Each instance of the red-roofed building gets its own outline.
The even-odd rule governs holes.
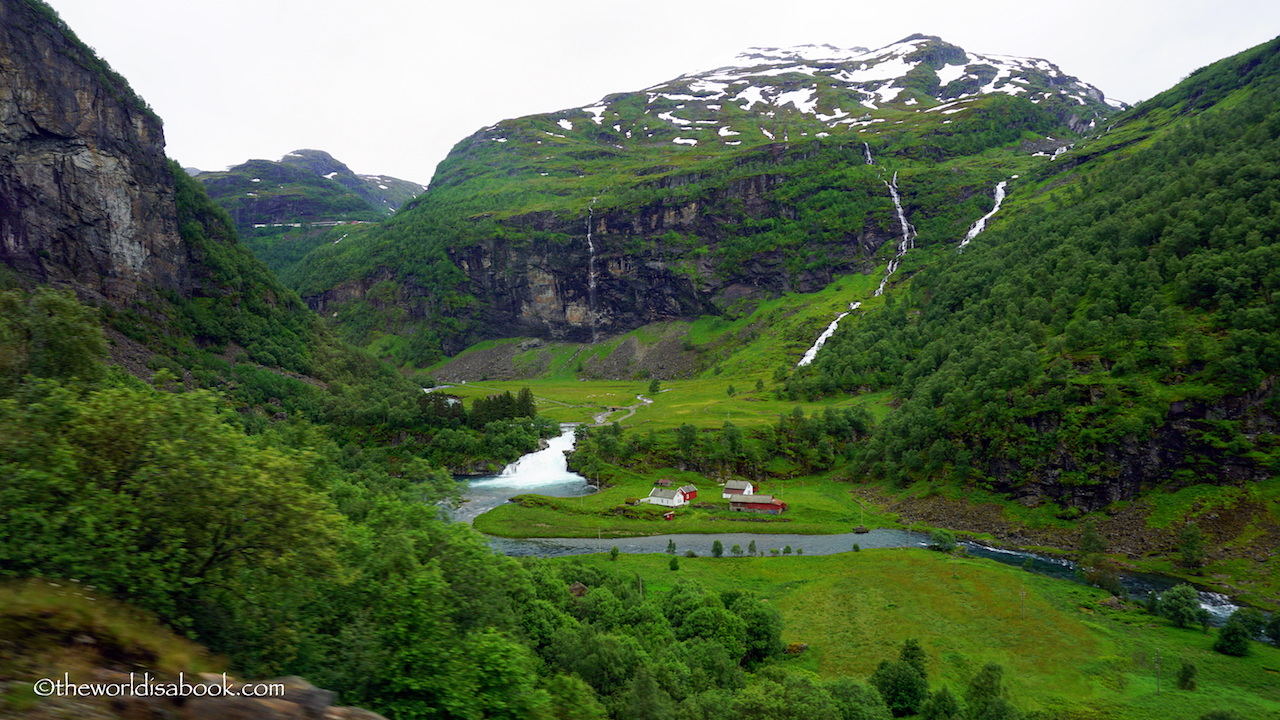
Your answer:
[[[788,508],[786,503],[769,495],[742,495],[730,499],[730,510],[740,512],[751,512],[767,514],[780,514]]]

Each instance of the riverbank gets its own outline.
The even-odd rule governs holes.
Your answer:
[[[877,486],[853,485],[828,479],[763,483],[760,491],[784,492],[790,509],[781,517],[728,512],[728,503],[719,498],[719,485],[709,484],[703,476],[670,470],[675,482],[698,482],[700,497],[692,507],[679,508],[673,520],[663,521],[658,514],[637,513],[635,518],[619,514],[626,495],[651,485],[649,478],[639,477],[587,497],[557,498],[530,495],[502,504],[474,519],[476,529],[495,537],[513,539],[548,538],[622,540],[671,536],[705,537],[693,551],[708,555],[713,538],[748,534],[757,538],[761,554],[790,544],[797,548],[836,545],[834,552],[847,552],[858,538],[847,533],[860,524],[876,532],[913,530],[924,533],[939,527],[991,547],[1052,558],[1072,558],[1079,546],[1080,521],[1030,522],[1006,512],[1002,504],[952,500],[936,496],[921,498],[891,494]],[[1267,563],[1253,563],[1226,555],[1198,572],[1179,567],[1169,559],[1170,551],[1127,554],[1112,547],[1108,559],[1120,571],[1184,580],[1213,593],[1231,596],[1237,601],[1272,611],[1280,610],[1279,579]],[[1127,528],[1142,528],[1143,518],[1127,515],[1108,520]],[[578,552],[602,552],[609,547],[581,547]],[[726,553],[735,541],[723,541]],[[738,543],[745,550],[749,539]]]
[[[778,496],[789,504],[786,513],[775,516],[731,511],[721,495],[723,486],[705,475],[672,468],[651,469],[643,473],[609,466],[606,487],[598,491],[582,476],[567,469],[566,455],[574,446],[572,429],[568,427],[542,451],[525,456],[499,474],[471,482],[467,502],[453,514],[456,519],[472,522],[476,529],[495,538],[623,541],[659,537],[705,537],[698,554],[708,554],[713,538],[756,537],[761,554],[790,545],[826,553],[850,551],[857,538],[843,536],[860,525],[877,533],[942,528],[993,547],[1060,558],[1075,556],[1084,522],[1056,517],[1046,508],[1029,508],[989,493],[975,492],[959,498],[926,486],[894,491],[876,484],[852,484],[833,475],[758,481],[756,491]],[[1133,503],[1095,520],[1110,549],[1108,561],[1129,574],[1150,574],[1188,581],[1200,587],[1269,610],[1280,610],[1280,563],[1252,562],[1228,553],[1216,557],[1202,573],[1173,565],[1168,529],[1148,528],[1153,513],[1143,504]],[[700,493],[691,504],[677,509],[669,521],[658,506],[633,504],[665,477],[675,486],[693,484]],[[568,551],[552,542],[545,550],[531,552],[503,550],[509,554],[553,555],[605,551],[609,546],[585,544]],[[723,541],[726,553],[735,542],[745,551],[751,539]],[[1252,551],[1274,554],[1274,547]],[[870,541],[865,547],[890,546]]]

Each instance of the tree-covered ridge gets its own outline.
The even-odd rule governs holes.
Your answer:
[[[794,373],[786,389],[797,396],[889,388],[904,402],[877,431],[862,456],[861,471],[906,480],[939,475],[1015,488],[1036,477],[1077,487],[1112,482],[1133,471],[1116,446],[1180,438],[1141,481],[1221,482],[1222,462],[1235,466],[1238,479],[1272,476],[1277,470],[1276,401],[1270,379],[1280,368],[1280,308],[1275,291],[1280,285],[1280,174],[1280,76],[1276,41],[1196,73],[1187,82],[1120,117],[1114,133],[1174,109],[1145,139],[1115,153],[1092,156],[1062,183],[1056,178],[1035,198],[997,224],[963,253],[924,269],[913,278],[909,293],[832,338],[812,366]],[[1092,507],[1119,498],[1085,492]],[[1208,97],[1222,101],[1204,110]]]
[[[186,387],[220,391],[239,412],[239,421],[255,432],[286,420],[318,424],[345,443],[362,443],[381,462],[402,464],[412,457],[462,472],[493,470],[536,448],[539,438],[553,432],[552,424],[534,419],[491,418],[497,422],[472,425],[467,414],[422,391],[422,387],[373,357],[338,340],[298,298],[240,244],[227,213],[209,199],[202,186],[172,163],[180,231],[197,271],[194,286],[186,295],[170,292],[127,308],[103,306],[103,322],[123,337],[112,346],[140,376],[164,369]],[[51,294],[35,295],[37,304],[55,303]]]

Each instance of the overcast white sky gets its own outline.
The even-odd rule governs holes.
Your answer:
[[[1154,95],[1202,66],[1280,35],[1280,3],[1273,0],[966,0],[739,0],[733,3],[702,0],[647,0],[639,2],[496,0],[464,3],[435,0],[48,0],[78,35],[119,71],[165,120],[169,154],[184,165],[215,171],[251,158],[277,159],[294,148],[326,149],[358,173],[385,174],[425,184],[455,142],[501,119],[589,104],[609,93],[640,89],[705,66],[751,46],[815,44],[877,48],[917,32],[939,36],[972,52],[1043,57],[1111,96],[1131,103]]]

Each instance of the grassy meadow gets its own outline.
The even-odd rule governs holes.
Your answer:
[[[718,533],[735,532],[817,534],[849,532],[861,522],[869,527],[903,527],[889,514],[868,504],[863,510],[851,495],[852,486],[825,478],[757,482],[761,494],[773,494],[789,504],[787,512],[779,516],[729,512],[729,501],[721,499],[721,485],[699,474],[667,468],[644,475],[622,471],[611,477],[612,486],[592,495],[576,498],[522,497],[523,502],[509,502],[475,519],[476,530],[492,535],[517,538],[540,537],[626,537],[680,533]],[[671,478],[676,486],[690,482],[699,488],[699,496],[692,505],[679,508],[671,521],[663,521],[656,506],[639,505],[632,518],[614,512],[629,499],[648,496],[654,477]]]
[[[919,638],[927,654],[931,688],[947,685],[959,695],[971,675],[989,661],[1004,665],[1011,700],[1020,708],[1053,718],[1195,718],[1214,709],[1231,709],[1250,719],[1280,718],[1280,648],[1252,642],[1250,657],[1234,658],[1211,651],[1213,636],[1198,629],[1178,629],[1134,606],[1115,608],[1101,603],[1110,596],[1101,590],[1035,575],[1010,566],[973,558],[955,558],[917,549],[882,549],[828,556],[716,558],[679,558],[679,570],[670,571],[668,555],[622,555],[612,563],[605,554],[553,560],[601,565],[639,576],[648,592],[668,590],[678,580],[694,580],[714,590],[742,589],[756,593],[779,609],[785,618],[784,642],[808,643],[809,650],[784,662],[826,677],[844,675],[866,678],[881,660],[893,659],[905,638]],[[1183,660],[1196,664],[1199,682],[1196,691],[1175,690],[1173,680]],[[1160,687],[1157,693],[1157,657],[1160,669]]]
[[[514,393],[527,386],[534,394],[539,415],[560,422],[592,423],[600,413],[607,413],[606,422],[617,420],[628,430],[671,429],[686,423],[701,428],[719,428],[728,420],[745,429],[775,423],[779,415],[789,413],[799,406],[808,416],[829,407],[866,406],[876,418],[888,412],[886,393],[824,399],[816,402],[796,402],[776,399],[768,381],[764,390],[756,391],[753,379],[715,377],[686,380],[661,381],[660,393],[649,395],[649,380],[621,381],[590,381],[543,379],[477,382],[451,386],[444,392],[461,397],[469,406],[471,400],[506,391]],[[645,405],[636,399],[637,394],[652,399],[652,404]],[[636,405],[634,414],[628,415],[624,408]],[[734,385],[735,395],[728,395],[729,385]]]

